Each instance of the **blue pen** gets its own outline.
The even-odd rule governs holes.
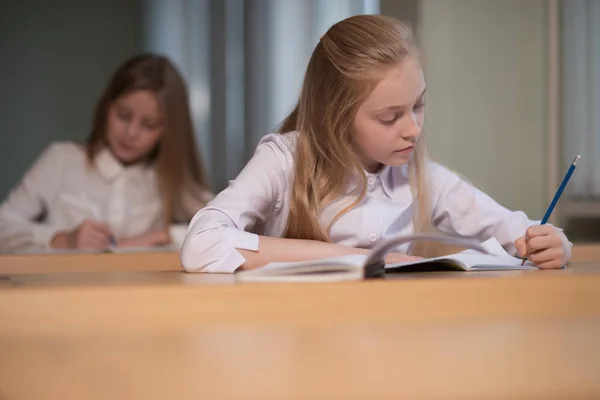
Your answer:
[[[542,220],[541,225],[546,224],[558,201],[561,196],[573,173],[579,160],[580,160],[581,156],[577,155],[574,160],[567,172],[560,186]],[[521,265],[523,265],[527,260],[527,258],[524,258]]]

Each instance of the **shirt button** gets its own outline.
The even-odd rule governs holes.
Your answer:
[[[372,244],[373,243],[377,240],[378,236],[374,233],[373,233],[369,235],[369,240]]]
[[[375,178],[373,177],[369,177],[367,181],[368,185],[373,186],[375,183]]]

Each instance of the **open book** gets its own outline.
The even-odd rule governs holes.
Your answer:
[[[474,242],[470,240],[453,238],[446,236],[430,235],[428,236],[407,236],[394,238],[384,241],[374,248],[368,256],[362,255],[353,255],[303,262],[279,262],[271,263],[261,268],[236,273],[236,280],[242,282],[316,282],[358,280],[380,276],[387,273],[404,272],[439,271],[476,271],[509,270],[533,270],[538,269],[530,261],[521,266],[522,260],[509,255],[494,237],[482,243]],[[471,249],[445,256],[393,264],[384,264],[384,257],[390,250],[402,243],[410,242],[414,240],[435,240]]]

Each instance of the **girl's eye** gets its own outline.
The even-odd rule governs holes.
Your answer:
[[[118,111],[117,114],[118,118],[125,121],[129,120],[131,116],[131,114],[127,112],[123,111]]]
[[[385,125],[393,125],[401,116],[400,114],[396,114],[391,118],[380,119],[380,122]]]
[[[158,124],[154,123],[144,123],[143,125],[146,129],[150,130],[154,130],[158,128]]]

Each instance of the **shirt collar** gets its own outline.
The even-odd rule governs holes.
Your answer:
[[[394,192],[398,190],[401,187],[403,187],[409,183],[409,170],[408,163],[400,166],[388,167],[389,171],[384,180],[382,176],[383,184],[383,189],[386,194],[390,199],[394,198]]]
[[[408,163],[400,166],[392,166],[386,165],[378,173],[372,173],[364,171],[368,179],[373,178],[380,181],[384,192],[389,199],[394,199],[394,192],[400,187],[409,183]],[[349,186],[348,193],[352,192],[360,187],[360,180],[358,176],[356,176]]]
[[[95,166],[102,177],[109,181],[116,179],[119,176],[125,173],[132,173],[136,174],[142,172],[146,169],[143,163],[139,163],[129,166],[125,166],[118,160],[117,160],[108,147],[104,147],[96,156],[94,162]]]

